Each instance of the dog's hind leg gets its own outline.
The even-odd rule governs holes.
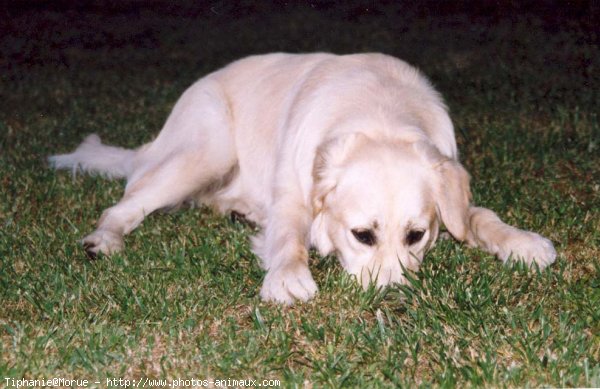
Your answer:
[[[212,82],[200,81],[185,92],[175,106],[163,129],[155,141],[143,147],[136,156],[133,170],[129,176],[124,196],[116,205],[105,210],[95,231],[82,240],[87,253],[93,258],[99,253],[110,254],[123,249],[123,235],[127,234],[137,227],[147,215],[159,209],[175,206],[206,190],[217,190],[215,182],[220,182],[234,171],[237,163],[227,102],[216,85]]]
[[[83,243],[87,253],[92,257],[100,252],[110,254],[123,249],[123,235],[127,234],[137,227],[147,215],[159,209],[174,206],[190,198],[196,193],[202,190],[234,169],[235,164],[225,164],[218,166],[196,151],[186,151],[167,158],[163,163],[148,171],[133,183],[127,186],[124,196],[116,205],[105,210],[98,223],[96,231],[84,238]]]

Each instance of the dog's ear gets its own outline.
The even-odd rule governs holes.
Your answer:
[[[469,181],[469,175],[462,165],[454,160],[450,159],[438,166],[441,178],[437,200],[437,204],[442,221],[450,233],[459,241],[464,241],[467,237],[469,229],[469,208],[471,200],[471,195]]]
[[[310,243],[312,247],[316,248],[321,256],[326,256],[331,253],[334,249],[333,243],[329,235],[329,217],[323,212],[319,212],[313,219],[311,226],[310,233]]]
[[[313,166],[313,180],[312,197],[313,219],[311,227],[311,245],[317,248],[320,254],[324,256],[330,253],[334,250],[333,244],[329,236],[329,217],[326,211],[326,197],[335,190],[341,170],[345,161],[357,145],[368,140],[366,136],[356,133],[348,134],[326,141],[317,148]]]
[[[469,208],[471,199],[471,195],[469,183],[469,175],[462,165],[457,161],[441,154],[437,148],[428,141],[418,141],[414,143],[415,151],[430,163],[436,173],[435,196],[436,206],[441,219],[448,230],[456,239],[462,241],[466,239],[469,229]]]
[[[339,174],[343,164],[354,149],[363,142],[369,141],[365,135],[358,133],[352,133],[340,136],[324,142],[317,148],[312,171],[313,181],[312,199],[313,211],[313,215],[317,215],[323,208],[326,196],[333,190],[334,190],[338,180]]]

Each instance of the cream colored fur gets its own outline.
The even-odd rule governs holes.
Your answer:
[[[378,286],[404,281],[403,268],[417,270],[426,251],[435,243],[441,223],[455,238],[499,256],[503,262],[511,257],[543,268],[554,261],[556,254],[551,242],[537,234],[505,225],[492,211],[470,205],[469,176],[458,161],[453,126],[440,96],[419,71],[398,59],[380,54],[335,55],[322,53],[305,55],[273,54],[244,58],[200,79],[181,96],[156,140],[133,151],[102,145],[96,135],[89,136],[74,153],[49,157],[55,168],[80,169],[128,179],[124,199],[104,212],[95,231],[82,240],[89,255],[110,254],[123,249],[123,235],[135,229],[149,213],[192,200],[213,206],[222,212],[236,211],[263,228],[253,239],[253,248],[267,271],[260,295],[265,300],[289,304],[310,299],[318,291],[308,266],[308,247],[313,246],[323,254],[336,253],[343,267],[365,286],[374,281]]]

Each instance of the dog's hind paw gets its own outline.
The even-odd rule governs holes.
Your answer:
[[[286,265],[268,271],[264,280],[260,295],[263,301],[269,301],[287,305],[291,305],[296,301],[306,301],[312,298],[316,293],[318,289],[316,284],[312,277],[309,269],[307,265],[303,263],[295,263]]]
[[[115,253],[122,250],[124,246],[123,237],[119,234],[111,231],[99,229],[87,236],[82,240],[82,244],[85,250],[87,255],[90,259],[94,259],[101,253],[107,255]]]

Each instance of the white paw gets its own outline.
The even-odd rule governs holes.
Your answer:
[[[292,305],[296,300],[306,301],[313,297],[316,293],[318,289],[307,265],[303,263],[296,263],[269,270],[266,275],[260,293],[262,300],[275,302],[287,305]]]
[[[108,255],[115,253],[122,250],[124,246],[123,237],[119,234],[111,231],[99,229],[84,238],[82,242],[87,255],[91,258],[96,258],[99,253],[102,253]]]
[[[505,249],[501,259],[506,262],[510,256],[512,259],[521,261],[529,265],[537,264],[541,270],[554,262],[557,254],[551,241],[535,233],[527,231],[518,231],[518,234],[514,234],[505,245]]]

